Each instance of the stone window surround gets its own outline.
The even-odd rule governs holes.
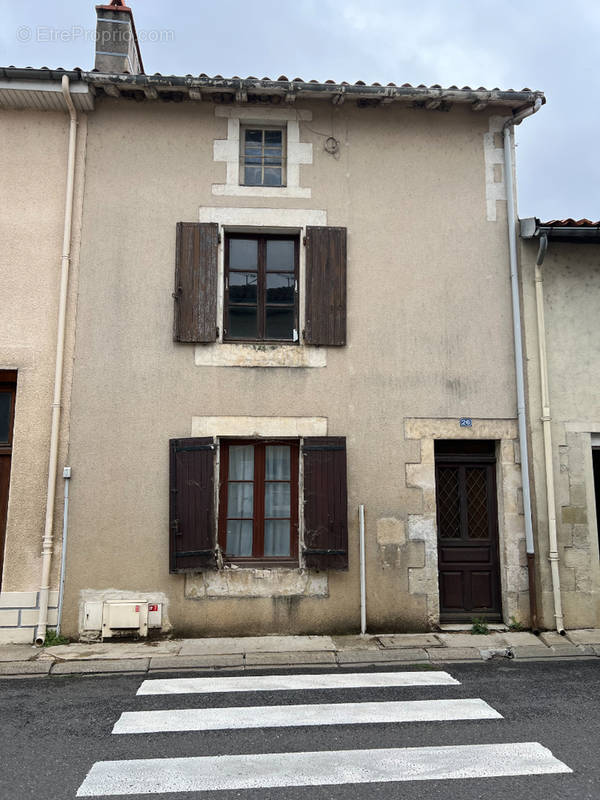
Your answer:
[[[409,567],[409,594],[426,594],[428,622],[431,626],[440,625],[439,599],[434,443],[436,439],[484,439],[497,441],[497,476],[500,570],[503,619],[508,620],[513,616],[524,623],[524,607],[528,608],[521,595],[528,595],[528,579],[525,546],[525,529],[522,507],[520,456],[517,423],[514,419],[473,419],[471,429],[459,428],[459,419],[419,418],[404,418],[405,440],[418,440],[420,444],[420,461],[406,464],[406,487],[420,489],[423,495],[422,514],[408,514],[407,531],[409,540],[424,541],[425,565],[421,567]]]
[[[213,161],[218,162],[225,162],[227,167],[225,184],[213,184],[212,191],[213,195],[224,196],[274,198],[311,198],[311,188],[300,187],[300,164],[312,164],[312,144],[300,142],[299,121],[312,121],[312,112],[282,107],[231,107],[215,106],[215,116],[227,118],[227,139],[214,139],[213,150]],[[280,125],[285,128],[286,146],[286,185],[281,187],[251,186],[240,185],[240,123],[262,125],[269,124]]]
[[[251,367],[325,367],[327,362],[327,348],[304,345],[301,341],[296,344],[280,345],[223,342],[224,286],[224,245],[226,232],[279,233],[293,233],[303,239],[307,225],[327,226],[327,214],[325,210],[311,209],[222,207],[200,206],[198,222],[215,222],[219,225],[220,242],[218,246],[217,313],[219,336],[217,342],[195,345],[195,366]],[[299,251],[299,327],[300,337],[305,325],[305,311],[304,307],[306,263],[305,249],[301,244]]]
[[[216,571],[197,574],[186,574],[184,596],[188,599],[198,600],[234,597],[245,598],[261,598],[279,596],[328,596],[328,573],[316,574],[300,566],[296,568],[243,568],[232,565]],[[191,437],[201,436],[248,438],[277,437],[300,439],[305,436],[327,436],[328,419],[324,417],[269,417],[247,416],[193,416],[191,424]],[[302,459],[300,459],[299,486],[299,536],[302,543],[302,496],[303,492]],[[218,479],[215,483],[215,508],[218,509]],[[215,474],[219,475],[219,452],[217,448]],[[218,536],[218,514],[215,514],[215,536]]]

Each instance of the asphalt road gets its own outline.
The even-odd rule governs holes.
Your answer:
[[[125,795],[131,800],[154,797],[164,800],[234,800],[342,800],[369,798],[380,800],[457,800],[508,798],[516,800],[600,800],[600,665],[597,660],[542,663],[489,662],[478,664],[449,665],[446,670],[461,685],[426,687],[398,687],[135,696],[144,676],[134,675],[37,678],[0,680],[0,800],[71,800],[96,761],[208,756],[239,754],[268,754],[506,743],[539,742],[574,772],[559,774],[273,788]],[[502,715],[502,719],[359,724],[129,734],[114,735],[111,730],[123,712],[168,709],[195,709],[328,703],[360,703],[479,698]],[[328,670],[289,670],[289,674],[324,673]],[[371,668],[344,672],[380,672],[392,670]],[[251,674],[269,675],[268,670],[257,670]],[[219,672],[219,676],[242,674]]]

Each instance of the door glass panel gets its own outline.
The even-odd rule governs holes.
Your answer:
[[[295,263],[294,250],[295,252],[295,244],[294,240],[282,240],[275,239],[266,241],[266,267],[267,271],[294,271]]]
[[[461,538],[458,472],[458,467],[440,467],[437,472],[437,492],[439,537],[444,538]]]
[[[487,539],[489,536],[487,507],[488,499],[488,491],[485,468],[467,467],[465,472],[466,484],[468,526],[468,537],[471,539]]]
[[[264,545],[264,552],[265,556],[290,556],[290,522],[287,520],[265,520]]]
[[[243,269],[256,270],[257,268],[258,244],[257,240],[231,238],[229,241],[229,265],[230,269]]]
[[[10,423],[12,400],[12,393],[8,392],[0,392],[0,442],[5,444],[9,442]]]
[[[227,554],[235,556],[252,556],[252,542],[253,524],[252,520],[228,520],[227,525],[226,548]]]

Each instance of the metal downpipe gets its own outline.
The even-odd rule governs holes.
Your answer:
[[[62,249],[56,353],[50,443],[45,521],[42,545],[42,566],[39,593],[39,612],[34,644],[40,645],[44,643],[47,628],[50,573],[53,550],[53,523],[55,500],[62,394],[62,387],[68,282],[71,250],[71,238],[74,191],[75,156],[77,137],[77,114],[70,93],[68,75],[62,75],[62,90],[70,117],[63,241]]]
[[[515,210],[512,153],[511,130],[515,124],[519,124],[525,117],[537,112],[543,102],[538,98],[533,107],[511,117],[503,126],[504,162],[507,208],[507,217],[513,321],[513,328],[517,397],[517,409],[521,464],[528,574],[531,626],[534,631],[538,629],[535,572],[535,548],[533,534],[530,485],[529,478],[529,458],[527,434],[523,357],[522,352],[522,332],[517,263],[516,218]]]
[[[547,247],[547,237],[543,236],[540,242],[540,246],[535,268],[535,287],[538,343],[539,353],[542,415],[541,419],[543,432],[546,485],[546,495],[548,522],[549,557],[551,570],[555,623],[557,631],[564,636],[565,634],[560,585],[555,495],[552,437],[551,425],[552,421],[550,403],[549,389],[543,290],[543,278],[541,266]]]

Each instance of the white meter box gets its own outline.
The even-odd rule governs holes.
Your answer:
[[[102,633],[103,638],[109,638],[122,631],[137,631],[140,636],[146,636],[148,629],[148,604],[137,602],[116,602],[114,603],[104,603],[103,610]]]

